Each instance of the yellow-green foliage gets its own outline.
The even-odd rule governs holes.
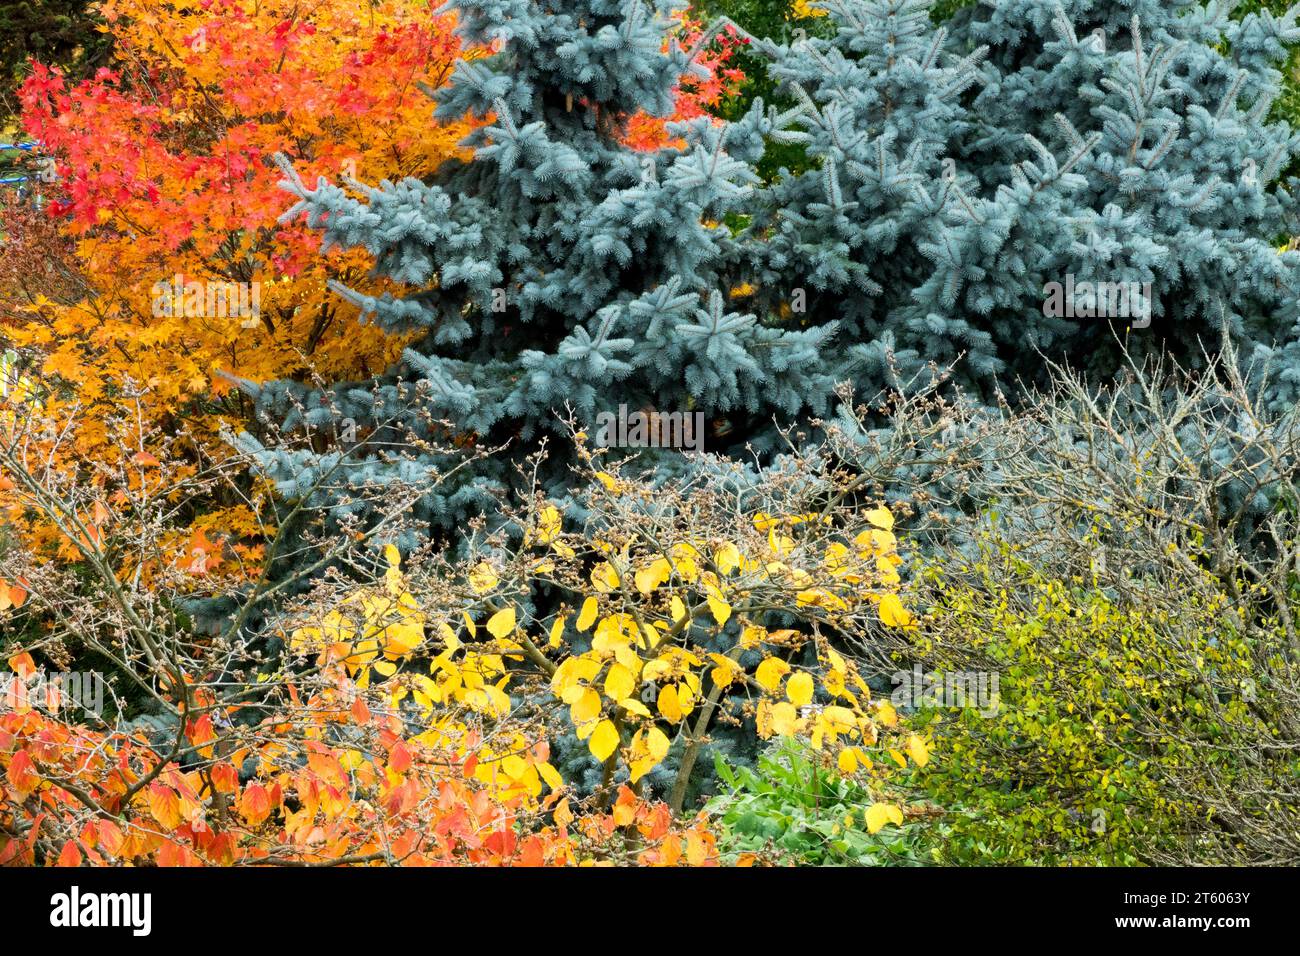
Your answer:
[[[1087,579],[1067,583],[1050,578],[1003,547],[988,552],[958,577],[932,571],[934,604],[914,650],[926,670],[985,670],[999,675],[997,708],[949,708],[928,704],[917,717],[936,731],[936,760],[923,781],[931,797],[951,810],[942,854],[954,862],[1120,865],[1175,858],[1198,843],[1197,831],[1215,827],[1221,799],[1249,761],[1260,771],[1259,743],[1277,733],[1249,707],[1259,675],[1250,649],[1225,626],[1221,609],[1189,596],[1174,613],[1105,594]],[[1289,768],[1280,760],[1269,772],[1286,775]],[[1263,802],[1245,812],[1269,813]]]

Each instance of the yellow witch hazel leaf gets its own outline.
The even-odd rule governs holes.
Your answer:
[[[561,801],[554,812],[554,819],[556,824],[561,828],[566,827],[573,821],[574,816],[569,807],[569,802],[567,798]]]
[[[823,557],[823,565],[833,573],[844,573],[845,569],[849,567],[849,550],[847,546],[837,541],[828,546]]]
[[[454,630],[445,622],[439,622],[438,626],[439,634],[443,639],[445,646],[445,653],[450,654],[460,647],[461,643]]]
[[[596,627],[592,642],[592,649],[602,655],[617,655],[620,648],[629,646],[634,634],[635,620],[628,615],[619,613],[603,618]]]
[[[576,624],[578,632],[585,632],[593,624],[597,617],[599,605],[597,599],[593,597],[588,597],[584,602],[578,617]]]
[[[667,736],[656,727],[651,727],[647,733],[637,732],[631,744],[630,779],[634,784],[643,776],[661,762],[668,752],[670,742]]]
[[[877,713],[880,723],[887,727],[894,727],[898,722],[898,718],[897,713],[891,702],[887,700],[882,700],[877,703]]]
[[[897,539],[891,531],[874,528],[861,531],[854,539],[854,543],[861,549],[869,549],[882,555],[891,554],[897,548]],[[894,555],[890,558],[890,563],[901,563],[901,559]]]
[[[551,648],[558,648],[561,644],[562,636],[567,620],[568,615],[558,615],[552,625],[549,634],[549,639],[548,643]]]
[[[792,19],[804,19],[828,16],[827,11],[818,7],[813,5],[816,0],[794,0],[790,15]]]
[[[471,587],[477,594],[484,594],[494,589],[499,582],[499,577],[491,565],[486,562],[481,562],[470,572],[469,579]]]
[[[683,717],[683,712],[680,704],[676,687],[670,684],[663,687],[659,693],[657,703],[659,711],[663,717],[671,723],[679,723]]]
[[[591,752],[599,761],[604,762],[611,755],[618,746],[619,738],[617,731],[613,723],[608,720],[602,720],[596,727],[588,741],[588,745]]]
[[[673,595],[670,601],[670,612],[674,623],[678,622],[686,618],[688,613],[684,603],[678,596]]]
[[[741,556],[737,546],[729,542],[721,546],[715,553],[714,562],[720,575],[727,575],[741,565]]]
[[[601,667],[599,660],[584,656],[566,658],[553,675],[551,685],[554,692],[567,704],[573,705],[586,690],[582,682],[593,680]]]
[[[768,545],[772,552],[779,557],[783,557],[791,552],[794,547],[795,542],[790,536],[780,533],[774,525],[768,532]]]
[[[401,559],[400,552],[396,546],[390,543],[384,547],[384,554],[388,566],[385,573],[385,586],[389,593],[395,595],[400,593],[403,589],[403,582],[400,570],[400,563]]]
[[[537,769],[540,775],[550,789],[554,791],[561,791],[564,787],[564,783],[562,778],[558,771],[548,762],[542,762],[537,765]]]
[[[888,823],[893,823],[898,826],[902,826],[903,816],[901,811],[897,806],[877,803],[868,808],[865,815],[868,831],[872,834],[876,833]]]
[[[601,703],[599,694],[593,689],[586,687],[571,708],[570,715],[575,725],[582,725],[598,716],[601,711]]]
[[[793,704],[785,701],[774,704],[764,698],[759,704],[756,717],[759,736],[766,740],[773,736],[793,736],[798,732],[799,726],[798,712]]]
[[[878,607],[879,616],[882,623],[890,627],[907,627],[913,623],[913,616],[902,604],[897,595],[893,594],[885,594],[880,599]]]
[[[516,614],[514,608],[507,608],[493,614],[487,623],[487,628],[490,634],[499,639],[506,637],[514,631],[516,620]]]
[[[672,571],[672,565],[667,559],[660,557],[655,560],[649,565],[636,572],[634,579],[635,586],[642,595],[649,595],[660,585],[670,578]]]
[[[710,652],[709,656],[716,665],[711,672],[711,678],[716,686],[722,688],[728,687],[740,677],[740,670],[737,664],[731,659],[723,655]]]
[[[784,661],[778,658],[770,657],[760,663],[755,674],[755,679],[767,692],[774,692],[779,689],[782,679],[790,670],[790,666]]]
[[[919,737],[915,735],[911,735],[908,740],[908,753],[919,767],[924,767],[929,761],[930,757],[929,752],[924,741]]]
[[[860,762],[865,764],[868,763],[862,756],[858,748],[849,746],[843,748],[840,752],[837,758],[837,766],[841,773],[847,774],[851,774],[855,772]]]
[[[384,654],[391,659],[403,657],[413,652],[424,641],[424,618],[422,614],[408,610],[385,628],[383,633],[384,643]]]
[[[617,702],[624,710],[642,717],[649,718],[653,716],[647,706],[636,698],[623,698]]]
[[[667,754],[670,746],[669,737],[656,727],[652,727],[648,730],[646,741],[649,752],[657,761],[661,761]]]
[[[892,530],[894,523],[893,514],[884,507],[868,510],[864,516],[868,523],[876,527],[887,531]]]
[[[613,565],[606,561],[595,567],[591,572],[590,579],[593,586],[598,592],[605,593],[611,592],[619,586],[619,577]]]
[[[799,724],[797,711],[793,704],[786,702],[780,702],[772,705],[772,727],[775,733],[784,736],[793,736],[798,732]]]
[[[721,598],[710,595],[707,599],[708,606],[719,626],[725,625],[731,614],[732,610],[731,605]]]
[[[703,558],[700,552],[691,544],[683,542],[673,545],[669,552],[675,568],[680,577],[689,582],[695,582],[699,577],[700,572],[697,561]]]
[[[612,663],[605,679],[604,687],[606,696],[613,700],[619,701],[630,696],[635,686],[635,677],[629,669],[618,663]]]
[[[814,690],[814,683],[811,675],[803,671],[790,677],[786,687],[787,696],[792,704],[797,707],[803,706],[811,702]]]
[[[553,506],[549,505],[541,510],[538,519],[538,540],[543,544],[551,544],[559,534],[562,526],[562,520],[559,510]]]

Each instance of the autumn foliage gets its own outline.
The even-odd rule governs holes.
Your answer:
[[[47,384],[50,413],[75,408],[82,423],[77,439],[102,462],[121,456],[102,424],[118,410],[122,384],[148,390],[151,420],[141,425],[174,434],[183,423],[199,456],[227,454],[220,429],[258,428],[231,378],[352,380],[383,371],[407,343],[360,322],[356,309],[326,289],[332,279],[369,295],[388,288],[364,253],[335,251],[323,256],[311,231],[277,221],[286,204],[272,156],[282,152],[305,175],[368,181],[425,176],[460,151],[469,123],[436,124],[425,90],[445,83],[457,57],[478,54],[461,48],[451,16],[435,16],[426,0],[398,0],[362,7],[333,0],[305,9],[289,0],[248,4],[234,0],[175,0],[162,4],[112,0],[101,7],[115,49],[114,64],[83,83],[69,83],[57,68],[36,64],[21,96],[25,130],[53,160],[59,183],[42,189],[48,205],[16,214],[1,273],[0,335]],[[690,78],[677,94],[678,118],[694,118],[735,83],[735,71],[724,68],[733,42],[725,37],[701,53],[714,78]],[[667,141],[666,118],[633,117],[628,124],[629,141],[646,150]],[[242,537],[255,531],[246,513],[209,506],[206,523]],[[11,510],[10,519],[67,559],[75,554],[68,544]],[[218,290],[220,298],[188,300],[184,289]],[[700,25],[683,18],[685,37],[698,36]]]
[[[21,91],[24,129],[52,159],[58,182],[41,186],[41,203],[11,202],[6,219],[0,335],[7,352],[0,416],[0,502],[4,509],[0,625],[10,655],[0,689],[0,865],[435,865],[714,864],[720,857],[707,821],[683,812],[679,792],[651,798],[642,778],[665,759],[671,735],[696,748],[722,695],[752,692],[762,736],[810,731],[837,749],[850,738],[864,762],[876,728],[850,665],[822,655],[848,706],[808,723],[794,711],[810,697],[812,674],[767,662],[754,677],[727,655],[699,656],[690,635],[746,614],[742,596],[798,533],[787,518],[747,520],[734,543],[685,537],[660,554],[616,531],[607,539],[566,521],[550,501],[520,516],[531,528],[510,559],[453,566],[429,554],[404,556],[371,531],[321,544],[333,565],[353,568],[285,601],[266,571],[281,543],[269,498],[225,440],[224,426],[257,427],[230,377],[356,379],[383,369],[406,343],[360,324],[353,308],[326,291],[330,279],[371,294],[386,288],[360,253],[321,253],[311,232],[277,221],[286,204],[270,156],[284,153],[304,175],[361,181],[422,177],[459,154],[469,123],[435,124],[425,89],[442,85],[462,50],[451,20],[419,0],[323,4],[110,0],[101,5],[113,63],[81,83],[38,63]],[[726,34],[700,54],[712,77],[684,80],[674,118],[627,117],[628,143],[649,150],[669,142],[668,122],[700,116],[740,79],[726,64],[736,43]],[[127,681],[110,692],[110,714],[78,712],[67,699],[33,696],[41,674],[91,652]],[[843,551],[855,574],[826,591],[796,575],[780,587],[795,607],[855,613],[865,599],[860,564],[890,563],[891,548],[857,552]],[[606,777],[594,793],[565,780],[551,757],[555,734],[577,733]],[[257,314],[188,309],[177,293],[194,283],[258,290]],[[617,524],[636,521],[620,500],[641,486],[611,469],[587,478]],[[230,636],[215,637],[180,612],[189,601],[234,598]],[[286,658],[277,659],[241,628],[274,604]],[[548,612],[510,599],[559,588],[571,597]],[[770,662],[801,643],[790,628],[771,635]],[[745,629],[744,649],[766,646],[768,632],[756,621]],[[689,42],[702,27],[686,17],[679,28]],[[851,602],[832,592],[849,582]]]
[[[238,414],[239,397],[219,371],[259,381],[311,372],[330,381],[383,370],[404,344],[358,324],[355,311],[325,290],[325,280],[336,279],[364,293],[377,293],[383,285],[367,278],[370,263],[357,252],[320,257],[318,242],[307,230],[276,223],[286,204],[271,155],[283,152],[303,175],[374,181],[424,175],[455,155],[469,125],[435,123],[420,84],[438,87],[462,51],[450,16],[436,17],[422,0],[393,0],[364,10],[340,1],[315,5],[308,16],[290,0],[249,5],[233,0],[155,4],[125,0],[101,5],[115,44],[116,66],[81,84],[69,85],[57,70],[38,64],[22,91],[25,129],[54,157],[65,189],[49,212],[65,219],[89,288],[82,300],[67,306],[37,297],[22,323],[11,315],[7,335],[14,344],[43,353],[42,372],[72,384],[85,399],[101,397],[110,379],[128,377],[149,387],[176,414]],[[157,315],[155,286],[174,279],[260,284],[260,317]],[[677,97],[679,120],[698,116],[736,83],[737,72],[723,68],[733,41],[725,37],[701,56],[713,79],[688,79]],[[628,138],[640,148],[653,148],[667,139],[666,120],[641,116],[632,119]],[[683,20],[685,39],[699,34],[699,24]]]
[[[666,119],[639,114],[628,120],[627,141],[637,149],[648,150],[656,149],[675,143],[666,128],[670,122],[687,120],[706,115],[726,98],[737,92],[744,78],[743,73],[733,65],[735,52],[749,42],[729,28],[718,34],[715,40],[701,51],[696,61],[708,70],[708,78],[684,77],[674,94],[676,110],[673,116]],[[685,12],[677,16],[680,24],[678,42],[685,46],[692,46],[703,32],[703,24]]]
[[[24,126],[55,159],[64,190],[49,212],[62,217],[90,289],[74,304],[37,300],[20,324],[11,317],[7,335],[15,345],[42,353],[41,373],[73,385],[83,402],[104,398],[111,380],[127,378],[150,387],[162,410],[211,422],[240,412],[239,400],[218,371],[257,378],[299,374],[310,365],[320,376],[359,375],[382,368],[400,345],[356,324],[356,316],[325,293],[329,277],[366,284],[367,263],[357,256],[320,257],[312,238],[275,222],[284,205],[269,155],[285,151],[313,174],[383,178],[423,174],[454,154],[468,127],[430,123],[430,104],[415,84],[439,85],[460,51],[448,18],[433,18],[423,2],[392,2],[365,10],[343,2],[315,5],[308,20],[299,5],[277,0],[252,7],[235,2],[145,4],[126,1],[102,7],[115,43],[116,66],[73,86],[56,70],[38,64],[22,92]],[[155,285],[181,280],[259,285],[260,315],[158,315]]]
[[[634,0],[544,4],[421,0],[103,0],[88,7],[103,36],[58,64],[29,63],[11,155],[28,179],[0,199],[0,867],[150,867],[1291,864],[1300,859],[1300,605],[1300,426],[1291,395],[1296,342],[1238,352],[1239,332],[1270,342],[1296,245],[1274,248],[1289,195],[1272,187],[1298,140],[1270,115],[1266,61],[1300,37],[1293,18],[1242,18],[1216,4],[1164,24],[1159,4],[1078,4],[1049,18],[1060,43],[1018,29],[1021,0],[997,0],[932,35],[930,3],[702,2],[692,13]],[[1033,349],[1023,389],[995,389],[1019,342],[979,326],[1048,317],[1035,288],[1064,262],[1094,253],[1139,270],[1231,254],[1253,268],[1183,270],[1166,304],[1225,301],[1222,354],[1166,370],[1151,338],[1118,339],[1102,378]],[[1202,191],[1170,204],[1163,242],[1111,243],[1093,228],[1120,223],[1106,178]],[[1079,111],[1049,63],[1061,53],[1065,72],[1104,70]],[[939,149],[965,159],[967,171],[930,177]],[[1068,146],[1027,131],[1053,114]]]
[[[463,739],[469,755],[422,740],[404,740],[400,718],[371,711],[360,696],[349,709],[337,712],[316,699],[305,701],[280,723],[267,719],[276,741],[259,749],[229,749],[238,733],[217,728],[210,708],[184,728],[184,763],[166,759],[144,734],[103,734],[53,719],[18,700],[0,714],[0,766],[5,800],[0,805],[0,864],[115,865],[148,862],[163,866],[301,863],[416,865],[564,865],[604,858],[650,865],[704,864],[716,859],[712,835],[698,825],[675,826],[666,806],[647,804],[623,787],[612,807],[577,819],[557,791],[542,802],[531,798],[527,782],[506,776],[506,768],[522,767],[521,777],[535,779],[548,754],[543,741],[505,759],[481,760],[472,732]],[[327,728],[341,723],[357,733],[357,747],[340,749],[321,742]],[[10,662],[19,678],[31,674],[32,661],[25,655]],[[250,779],[239,771],[247,760],[258,767]],[[639,849],[628,854],[624,837],[635,837]]]
[[[326,574],[293,599],[277,598],[270,578],[228,541],[195,538],[173,515],[172,503],[238,484],[245,463],[227,460],[200,474],[178,457],[137,452],[97,484],[63,481],[24,438],[44,415],[29,397],[11,407],[0,438],[0,469],[15,478],[10,493],[62,530],[83,559],[77,569],[43,561],[22,546],[7,551],[0,625],[16,645],[0,698],[0,861],[25,864],[168,865],[708,864],[718,860],[715,834],[683,801],[708,735],[729,721],[762,738],[800,737],[880,796],[866,817],[874,831],[904,818],[890,791],[891,767],[924,766],[930,751],[833,645],[832,636],[914,625],[898,596],[900,556],[888,508],[811,510],[830,477],[813,464],[734,514],[712,488],[653,485],[578,441],[585,470],[574,478],[581,505],[571,512],[536,491],[522,506],[502,503],[517,534],[499,531],[476,542],[481,558],[457,561],[429,548],[405,556],[382,535],[399,533],[407,501],[376,492],[395,522],[374,532],[320,539],[322,561],[349,572]],[[82,712],[39,677],[90,651],[109,662],[116,678],[103,711]],[[220,637],[174,613],[198,597],[235,596]],[[253,610],[275,605],[278,613],[265,636],[244,628]],[[572,777],[574,760],[600,770],[594,789]],[[286,544],[276,529],[265,529],[268,565]],[[555,742],[576,736],[583,750],[556,761]],[[112,440],[130,451],[129,424],[119,421]]]

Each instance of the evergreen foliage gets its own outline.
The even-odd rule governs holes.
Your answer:
[[[1099,375],[1114,372],[1119,337],[1138,353],[1161,346],[1192,365],[1224,321],[1258,356],[1293,340],[1298,258],[1277,253],[1278,223],[1294,224],[1295,199],[1277,178],[1300,146],[1290,127],[1267,119],[1281,77],[1274,67],[1298,36],[1294,12],[1280,19],[1265,11],[1234,21],[1226,4],[1000,1],[961,12],[948,31],[932,26],[927,3],[827,1],[839,35],[770,49],[777,74],[803,93],[809,153],[821,167],[776,183],[750,227],[759,265],[757,310],[774,312],[799,288],[808,295],[807,322],[840,324],[827,372],[868,394],[890,382],[890,361],[906,376],[927,364],[956,362],[967,386],[988,398],[1020,379],[1041,380],[1042,354],[1066,358]],[[1073,304],[1081,316],[1097,304],[1082,283],[1151,283],[1151,328],[1121,316],[1078,318],[1046,314],[1049,282],[1066,286],[1070,276],[1081,285]]]
[[[1300,365],[1296,280],[1300,254],[1276,248],[1295,227],[1294,183],[1278,179],[1300,151],[1300,135],[1270,117],[1288,45],[1300,39],[1295,13],[1234,16],[1231,3],[1002,0],[960,10],[944,28],[927,0],[825,0],[826,25],[785,42],[751,38],[791,110],[756,101],[734,122],[691,121],[674,127],[683,144],[639,155],[618,139],[625,119],[639,109],[665,116],[676,80],[692,69],[691,53],[666,40],[664,12],[644,0],[570,0],[546,7],[523,0],[453,0],[466,44],[500,51],[459,64],[450,86],[434,94],[439,118],[492,117],[469,141],[475,157],[446,164],[430,182],[305,184],[287,169],[286,187],[328,246],[365,247],[382,273],[411,287],[409,296],[374,298],[336,289],[385,330],[413,337],[402,363],[377,380],[320,390],[290,382],[245,385],[263,413],[326,437],[347,421],[364,437],[356,447],[262,457],[283,493],[294,498],[325,467],[341,466],[357,483],[389,482],[405,472],[449,465],[431,454],[397,462],[376,451],[461,431],[481,445],[528,448],[569,408],[583,426],[618,406],[705,413],[712,451],[778,450],[774,421],[828,413],[840,382],[867,396],[936,364],[956,363],[959,381],[983,401],[1042,377],[1044,355],[1067,360],[1098,376],[1114,372],[1123,340],[1136,355],[1163,348],[1192,367],[1226,322],[1246,357],[1278,366],[1273,402],[1293,402]],[[418,504],[420,519],[451,529],[506,484],[514,453],[467,472]],[[810,162],[764,183],[755,171],[771,144],[800,144]]]
[[[104,58],[107,46],[102,35],[94,30],[97,17],[87,0],[21,0],[21,2],[0,4],[0,117],[17,113],[16,88],[28,71],[29,60],[34,59],[46,64],[64,67],[74,75],[82,73]]]
[[[458,2],[459,31],[467,45],[482,48],[502,39],[501,52],[460,62],[449,86],[436,92],[437,116],[450,121],[468,113],[493,119],[467,141],[476,150],[472,161],[446,163],[433,182],[305,186],[291,171],[286,184],[300,199],[285,218],[306,212],[312,224],[323,227],[327,245],[362,246],[374,254],[379,271],[413,287],[405,299],[365,297],[337,288],[386,331],[417,336],[400,365],[372,389],[342,385],[325,394],[285,382],[251,388],[262,408],[284,413],[286,425],[327,429],[349,419],[365,437],[351,470],[358,481],[388,481],[398,469],[369,450],[437,434],[442,419],[490,444],[515,438],[528,442],[557,424],[567,405],[584,424],[618,407],[700,411],[715,420],[743,411],[797,413],[811,391],[826,391],[817,370],[832,329],[780,329],[732,307],[728,295],[741,254],[721,219],[752,195],[765,136],[780,136],[772,118],[756,107],[742,122],[720,126],[706,117],[674,126],[683,145],[639,154],[620,140],[626,119],[640,110],[668,116],[675,83],[692,69],[692,53],[667,40],[665,11],[640,1],[570,0],[546,8],[523,0]],[[505,477],[509,461],[500,457],[418,506],[432,522],[453,525]],[[312,454],[267,460],[283,492],[292,497],[319,469]]]

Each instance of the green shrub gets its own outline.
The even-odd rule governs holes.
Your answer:
[[[860,776],[841,774],[832,763],[803,740],[782,738],[760,755],[756,768],[731,765],[720,756],[714,762],[723,792],[713,798],[705,809],[718,820],[720,850],[730,864],[743,854],[752,854],[758,861],[783,864],[840,866],[915,865],[926,863],[918,839],[924,828],[908,821],[901,828],[889,825],[870,835],[865,822],[865,811],[879,799]]]
[[[1190,589],[1164,607],[1127,600],[1088,581],[1056,579],[1017,555],[1016,545],[996,539],[966,568],[932,572],[933,601],[926,625],[915,639],[915,656],[929,672],[985,672],[998,675],[996,708],[953,707],[954,699],[927,701],[909,720],[934,735],[934,761],[918,782],[926,796],[947,808],[944,832],[929,835],[936,859],[961,864],[1123,865],[1178,862],[1218,864],[1294,860],[1292,837],[1261,838],[1273,821],[1281,832],[1295,819],[1294,797],[1300,766],[1291,737],[1297,665],[1285,658],[1286,634],[1278,627],[1271,644],[1239,636],[1226,617],[1227,594],[1207,601]]]

